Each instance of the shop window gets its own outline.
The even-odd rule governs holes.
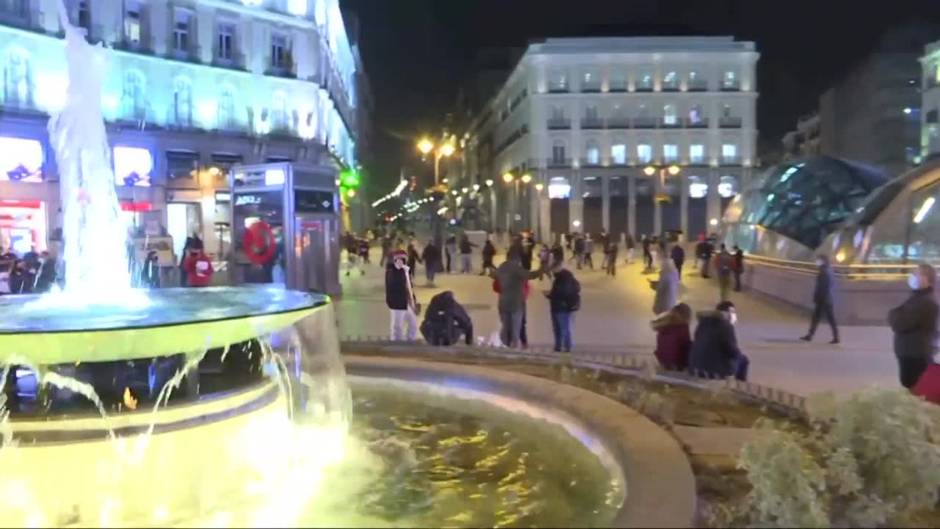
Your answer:
[[[153,159],[149,150],[145,148],[125,146],[114,146],[113,151],[113,161],[116,181],[119,186],[129,186],[146,187],[150,186],[153,167]]]
[[[177,181],[183,179],[195,180],[199,166],[199,157],[198,153],[190,151],[181,151],[175,150],[166,152],[166,163],[167,167],[166,171],[168,180],[173,181]]]
[[[29,182],[42,182],[43,151],[40,142],[32,139],[0,136],[0,181]]]

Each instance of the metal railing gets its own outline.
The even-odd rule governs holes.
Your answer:
[[[902,279],[915,268],[916,264],[872,263],[864,263],[842,264],[835,262],[831,264],[832,273],[840,277],[855,280],[880,280],[889,281]],[[744,262],[750,264],[759,264],[766,267],[811,275],[816,273],[818,268],[815,263],[782,259],[748,254]]]
[[[547,128],[550,130],[562,130],[571,128],[571,120],[568,118],[549,118],[547,121]]]
[[[598,118],[588,118],[586,117],[581,119],[580,124],[580,128],[589,130],[600,129],[604,128],[604,123],[602,119]]]

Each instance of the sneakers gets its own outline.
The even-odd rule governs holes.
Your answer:
[[[834,338],[829,342],[831,345],[835,345],[840,344],[840,340],[838,338]]]
[[[812,341],[812,337],[811,335],[807,335],[802,337],[799,339],[806,342],[808,342]]]

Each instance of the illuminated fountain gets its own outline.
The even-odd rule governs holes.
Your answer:
[[[63,202],[66,282],[63,291],[44,296],[0,296],[0,406],[0,526],[362,526],[603,525],[612,522],[624,500],[624,475],[618,458],[576,421],[521,400],[498,395],[468,378],[413,369],[396,372],[360,361],[354,378],[358,422],[352,422],[353,401],[339,354],[334,312],[328,297],[267,286],[139,291],[131,288],[100,100],[105,51],[87,44],[80,30],[69,24],[60,1],[60,19],[65,30],[70,80],[64,111],[50,119],[49,130],[60,172]]]

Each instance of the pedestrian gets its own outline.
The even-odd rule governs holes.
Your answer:
[[[708,279],[710,276],[711,259],[714,251],[714,248],[709,239],[707,239],[704,233],[700,235],[700,240],[696,248],[696,257],[698,258],[700,265],[702,278]]]
[[[543,276],[547,274],[551,277],[550,272],[552,256],[552,251],[547,245],[543,243],[540,248],[538,256],[539,260],[540,270],[544,271],[542,275],[540,275],[539,280],[540,282],[542,280]]]
[[[415,271],[417,264],[422,262],[422,261],[416,249],[414,239],[410,239],[407,249],[407,265],[409,270],[410,278],[413,285]]]
[[[894,335],[894,352],[898,362],[900,383],[906,388],[913,388],[932,362],[936,352],[936,342],[938,334],[938,305],[935,292],[937,273],[933,266],[921,263],[908,277],[907,281],[911,292],[910,297],[902,304],[889,312],[888,321]]]
[[[390,339],[396,341],[404,340],[414,341],[417,334],[417,305],[411,282],[411,277],[407,264],[407,253],[399,248],[390,253],[390,258],[386,267],[385,282],[386,302],[390,312]]]
[[[746,381],[750,363],[748,357],[739,350],[734,327],[737,321],[737,314],[734,304],[729,301],[718,303],[715,310],[698,313],[698,321],[689,355],[689,369],[694,375],[710,378],[725,378],[733,376],[740,381]]]
[[[457,260],[457,241],[455,235],[451,233],[446,240],[445,245],[446,271],[448,274],[452,273],[452,260]]]
[[[834,311],[834,280],[828,257],[820,254],[815,260],[818,268],[813,297],[814,308],[808,334],[800,339],[808,342],[812,340],[821,319],[825,317],[831,328],[832,334],[831,345],[840,343],[839,333]]]
[[[518,347],[520,343],[520,336],[522,321],[525,310],[525,298],[524,289],[526,280],[537,278],[541,271],[527,271],[522,267],[518,249],[512,246],[507,253],[507,258],[490,276],[498,282],[499,295],[498,308],[502,327],[501,336],[503,344],[509,347]]]
[[[606,271],[609,276],[616,276],[617,259],[619,248],[619,243],[613,239],[609,239],[607,244],[606,255],[606,265],[607,263]]]
[[[580,285],[573,273],[565,268],[563,262],[558,262],[552,272],[554,277],[551,290],[544,292],[550,303],[550,308],[554,340],[554,351],[559,352],[571,352],[572,346],[572,326],[574,313],[580,309]]]
[[[466,274],[472,273],[472,249],[478,245],[471,242],[466,234],[463,234],[460,241],[459,248],[461,260],[461,273]]]
[[[676,242],[671,249],[670,256],[677,270],[678,276],[681,282],[682,272],[685,260],[685,251],[680,242]]]
[[[359,255],[359,246],[357,241],[355,235],[348,231],[343,237],[345,249],[347,254],[347,261],[348,263],[346,273],[347,278],[353,269],[357,268]]]
[[[439,346],[449,346],[457,343],[463,335],[466,345],[473,345],[473,330],[472,321],[464,308],[457,301],[454,297],[453,292],[448,290],[435,295],[430,301],[425,312],[425,318],[421,325],[420,330],[425,339],[429,344]]]
[[[593,258],[594,242],[591,234],[586,234],[584,242],[584,255],[583,259],[585,265],[590,267],[591,270],[594,270],[593,262]]]
[[[744,254],[742,249],[738,245],[734,245],[734,269],[735,291],[739,293],[742,289],[741,284],[741,277],[744,271]]]
[[[481,251],[482,257],[482,270],[480,275],[487,275],[490,271],[495,270],[494,258],[496,254],[496,248],[488,236]]]
[[[363,266],[360,268],[361,272],[361,276],[365,274],[365,265],[371,264],[370,259],[370,240],[365,237],[358,239],[358,250],[359,256]]]
[[[194,251],[202,251],[204,247],[202,240],[198,236],[196,233],[186,238],[179,262],[178,268],[180,276],[180,286],[184,287],[189,285],[187,277],[187,273],[184,267],[184,262],[189,255]]]
[[[732,255],[728,252],[725,244],[721,244],[719,253],[716,258],[716,270],[718,274],[720,295],[720,301],[730,301],[730,294],[732,287],[732,281],[734,265],[734,260]]]
[[[663,261],[660,273],[659,280],[655,282],[650,282],[656,293],[654,301],[653,310],[654,314],[660,314],[669,310],[677,304],[679,291],[679,278],[674,264],[671,260],[667,259]]]
[[[583,261],[584,263],[585,244],[585,240],[583,236],[579,234],[576,234],[573,244],[573,256],[578,270],[582,269]]]
[[[141,268],[140,284],[144,287],[150,289],[155,289],[160,288],[160,270],[157,251],[149,250]]]
[[[26,261],[22,259],[16,259],[13,263],[9,274],[8,281],[10,293],[15,294],[27,294],[32,293],[32,289],[34,282],[34,276],[30,273]]]
[[[433,240],[429,240],[423,249],[421,259],[424,264],[427,282],[427,286],[433,287],[436,273],[441,270],[441,250],[435,246]]]
[[[55,283],[56,277],[56,273],[57,259],[47,251],[42,251],[39,257],[39,265],[35,275],[33,292],[38,293],[42,293],[50,291]]]
[[[641,243],[645,267],[646,272],[652,271],[653,267],[653,257],[651,251],[651,241],[649,237],[644,234],[641,239]]]
[[[635,255],[636,242],[632,234],[627,234],[625,243],[627,252],[626,264],[633,264]]]
[[[692,313],[691,308],[686,303],[679,303],[666,312],[655,318],[651,323],[651,327],[656,333],[656,349],[654,354],[662,368],[671,371],[685,371],[688,366],[689,354],[692,343],[689,329]]]
[[[533,250],[535,243],[530,232],[524,232],[520,241],[522,249],[521,259],[521,263],[526,270],[532,270]]]
[[[184,269],[186,273],[187,281],[187,286],[200,288],[209,286],[214,272],[214,269],[211,261],[201,248],[197,250],[191,250],[189,255],[184,261]]]
[[[607,260],[609,256],[608,250],[609,246],[608,245],[610,241],[610,237],[607,233],[606,230],[602,230],[598,237],[598,244],[602,251],[602,262],[601,269],[606,271],[608,268],[608,264]]]
[[[380,267],[384,267],[387,265],[392,249],[392,239],[390,235],[386,235],[382,238],[381,247],[381,255],[379,265]]]

